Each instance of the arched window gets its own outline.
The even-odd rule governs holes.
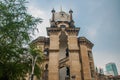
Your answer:
[[[92,52],[90,51],[88,51],[88,55],[89,59],[92,59]]]
[[[44,73],[42,78],[44,78],[41,80],[48,80],[48,64],[46,64],[45,67]]]
[[[48,70],[48,64],[45,65],[45,70]]]
[[[70,49],[66,48],[66,57],[69,57],[69,50]]]
[[[69,76],[70,78],[70,71],[69,67],[66,67],[66,76]]]
[[[47,47],[44,51],[44,53],[47,57],[49,54],[49,49]]]

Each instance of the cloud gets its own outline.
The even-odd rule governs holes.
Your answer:
[[[39,32],[36,31],[34,36],[33,37],[34,39],[40,36],[47,36],[46,27],[49,27],[49,21],[48,14],[45,13],[48,13],[42,10],[39,10],[41,9],[36,7],[38,6],[34,6],[30,5],[28,7],[28,12],[33,16],[37,18],[38,17],[43,19],[43,22],[42,23],[37,25],[38,31]]]
[[[97,29],[93,27],[93,28],[88,29],[88,36],[92,39],[94,39],[97,33]]]
[[[40,17],[42,14],[43,18],[44,16],[45,18],[44,11],[42,11],[38,8],[34,6],[30,5],[32,6],[28,6],[28,12],[30,12],[30,14],[31,14],[35,17]]]

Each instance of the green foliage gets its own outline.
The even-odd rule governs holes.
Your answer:
[[[30,73],[31,67],[31,59],[26,56],[28,54],[35,56],[34,55],[33,53],[37,53],[39,52],[39,54],[41,57],[39,57],[38,61],[41,62],[42,58],[41,53],[40,51],[30,51],[31,47],[30,49],[23,47],[26,46],[27,46],[30,41],[31,37],[30,35],[32,35],[37,28],[36,27],[37,24],[41,22],[41,19],[39,18],[35,18],[31,15],[27,13],[27,8],[25,6],[26,2],[27,4],[26,0],[3,0],[1,1],[0,2],[0,80],[24,80],[25,77],[27,73]],[[39,69],[38,66],[37,69]]]
[[[31,56],[34,61],[35,59],[35,57],[38,56],[35,66],[34,75],[36,75],[37,78],[40,79],[40,77],[42,74],[43,67],[42,64],[44,61],[44,56],[45,55],[41,54],[41,52],[42,54],[41,49],[37,48],[38,47],[34,44],[30,45],[29,51],[31,54],[30,58]],[[31,69],[30,72],[32,72]],[[30,59],[31,61],[31,58]],[[31,64],[31,66],[32,66],[32,65]]]

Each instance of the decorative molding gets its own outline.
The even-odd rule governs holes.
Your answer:
[[[49,52],[59,52],[59,49],[49,49]]]
[[[66,28],[66,32],[67,32],[69,36],[73,35],[77,36],[79,32],[80,28]]]
[[[79,37],[78,39],[78,43],[81,45],[86,45],[88,48],[93,49],[91,48],[95,45],[86,38],[84,37]]]
[[[58,33],[62,30],[59,28],[47,28],[47,35],[50,36],[51,34],[54,35],[58,35]]]
[[[80,49],[69,49],[69,52],[72,53],[76,53],[77,52],[78,54],[79,50]]]
[[[50,39],[47,37],[43,37],[41,36],[31,42],[30,44],[38,45],[38,46],[42,47],[42,45],[45,49],[45,47],[49,47],[50,43]]]

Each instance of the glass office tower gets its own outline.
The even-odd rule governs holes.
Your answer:
[[[109,63],[107,64],[106,65],[106,70],[108,75],[110,75],[117,76],[118,74],[117,68],[115,63]]]

